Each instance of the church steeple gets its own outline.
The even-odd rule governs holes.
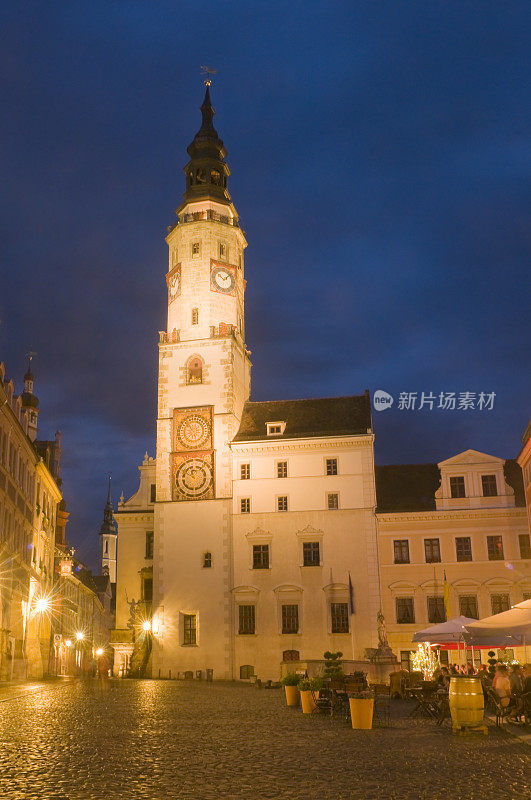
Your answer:
[[[111,478],[109,475],[107,500],[105,505],[103,522],[99,531],[101,547],[102,569],[103,574],[109,574],[111,583],[116,583],[116,567],[117,535],[116,524],[114,520],[111,490]]]
[[[37,436],[38,428],[39,400],[34,394],[34,377],[31,365],[33,354],[31,352],[28,356],[28,368],[24,376],[24,391],[21,396],[22,406],[26,411],[28,422],[28,437],[34,442]]]
[[[184,169],[186,177],[186,190],[184,194],[185,203],[196,200],[211,199],[229,204],[231,200],[227,187],[227,179],[230,174],[230,169],[225,161],[226,151],[223,143],[214,127],[213,118],[215,113],[210,96],[210,81],[207,79],[205,96],[201,107],[202,119],[201,126],[187,150],[190,160]]]

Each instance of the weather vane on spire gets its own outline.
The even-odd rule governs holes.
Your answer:
[[[31,362],[33,358],[34,357],[38,354],[37,353],[31,349],[31,345],[28,353],[26,353],[26,358],[27,356],[29,365],[31,365]]]
[[[211,86],[212,80],[211,76],[217,74],[217,69],[205,65],[201,65],[201,72],[205,79],[204,82],[207,87]]]

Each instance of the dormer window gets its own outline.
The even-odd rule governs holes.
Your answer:
[[[452,498],[462,498],[466,497],[465,486],[465,481],[464,476],[450,476],[450,493]]]
[[[497,488],[496,475],[493,474],[489,475],[481,475],[483,496],[486,497],[490,497],[497,496]]]
[[[267,428],[267,436],[276,436],[281,435],[285,432],[286,422],[280,421],[278,422],[269,422],[266,424]]]

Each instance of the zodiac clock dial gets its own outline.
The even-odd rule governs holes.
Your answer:
[[[209,464],[201,459],[193,458],[184,462],[177,471],[175,479],[177,487],[182,494],[190,498],[197,498],[206,493],[211,485],[212,479],[212,472]]]
[[[213,288],[217,291],[228,294],[233,292],[235,287],[235,277],[232,271],[224,267],[214,267],[211,272],[211,283]]]
[[[197,414],[191,414],[180,423],[177,429],[177,437],[182,446],[187,449],[198,449],[204,446],[210,434],[209,424],[205,418]]]

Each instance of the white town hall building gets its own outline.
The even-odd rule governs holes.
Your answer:
[[[245,238],[227,188],[226,150],[214,128],[208,81],[200,129],[189,147],[184,199],[166,239],[169,248],[167,328],[159,333],[158,409],[156,459],[146,456],[140,468],[140,488],[128,501],[120,500],[116,514],[117,537],[112,525],[101,529],[102,556],[117,551],[116,626],[111,635],[115,674],[144,674],[162,678],[204,676],[209,669],[218,679],[277,678],[297,661],[321,660],[325,650],[342,651],[346,660],[363,661],[379,646],[378,612],[384,608],[391,645],[402,660],[408,659],[413,631],[430,623],[441,605],[443,568],[452,576],[451,597],[456,609],[475,592],[484,593],[485,609],[497,607],[502,586],[504,602],[519,601],[531,587],[531,552],[524,508],[514,508],[522,475],[507,483],[502,478],[504,461],[467,450],[467,470],[475,459],[480,501],[462,476],[459,494],[451,494],[450,511],[439,512],[435,494],[446,464],[378,468],[378,503],[375,486],[374,445],[369,392],[349,397],[250,402],[251,364],[245,341]],[[474,562],[446,541],[461,531],[463,511],[453,509],[456,502],[477,505],[515,560],[512,573],[494,552],[496,564],[485,567],[483,518],[478,518]],[[437,530],[430,517],[444,517],[443,529]],[[402,555],[411,538],[412,561]]]
[[[227,188],[226,151],[214,128],[208,84],[202,110],[202,125],[189,148],[184,199],[166,239],[169,249],[167,330],[160,332],[156,459],[144,459],[138,493],[118,506],[117,617],[113,640],[116,673],[127,669],[142,626],[152,622],[152,652],[142,655],[153,677],[212,669],[216,678],[237,678],[253,672],[266,677],[278,677],[282,659],[321,659],[324,650],[343,651],[346,658],[363,658],[365,649],[377,645],[376,616],[379,608],[373,444],[369,395],[309,400],[250,402],[251,364],[245,341],[245,238]]]

